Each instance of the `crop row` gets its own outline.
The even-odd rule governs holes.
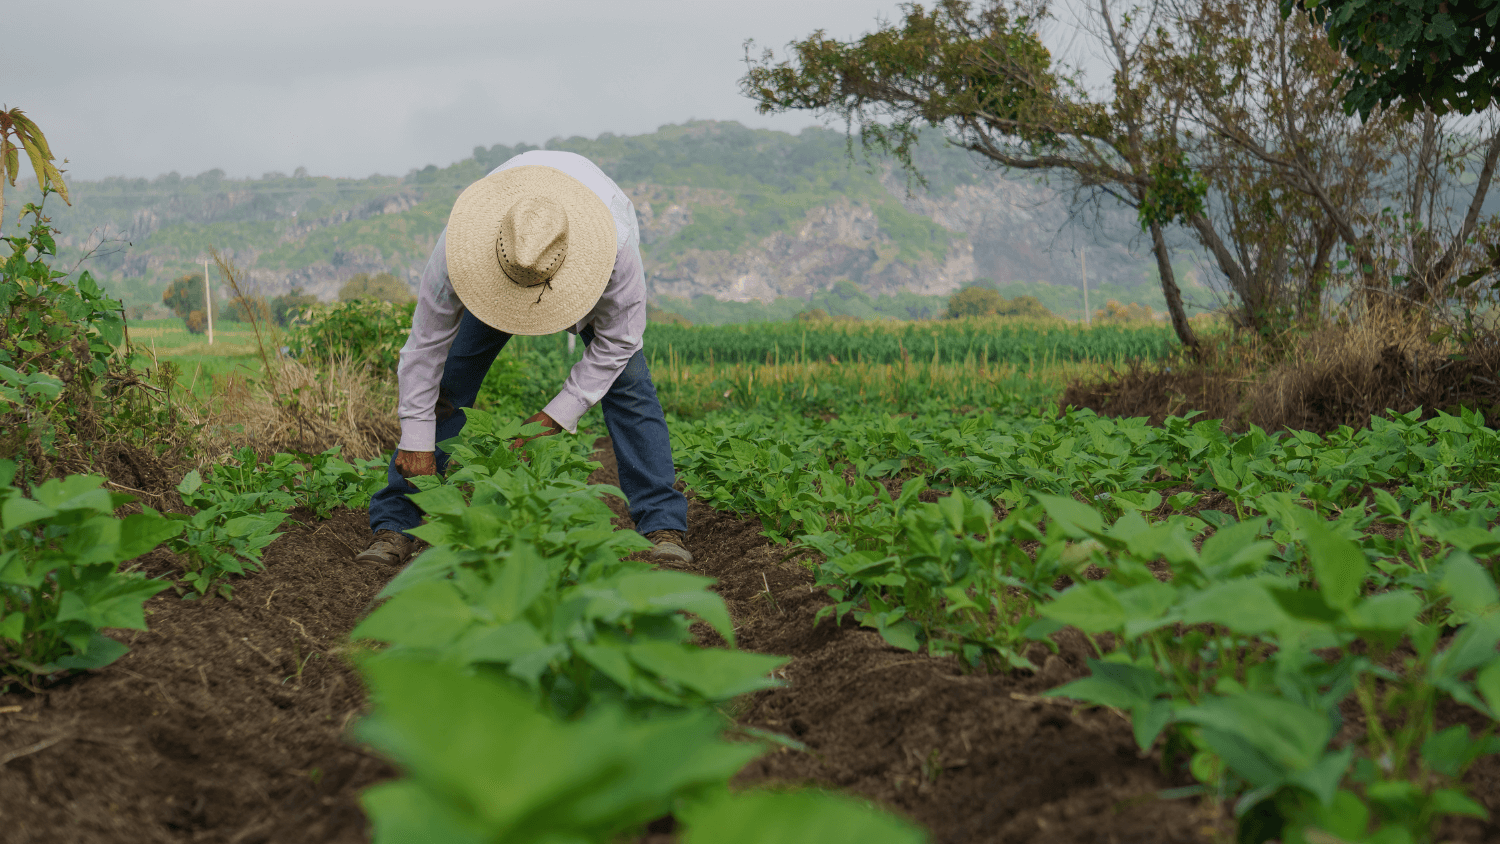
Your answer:
[[[373,490],[371,464],[352,465],[339,458],[336,449],[317,455],[280,454],[263,463],[247,448],[207,473],[189,472],[177,489],[181,497],[196,513],[160,512],[148,507],[122,518],[116,509],[133,498],[104,488],[103,478],[83,475],[45,481],[28,494],[14,484],[16,463],[0,460],[0,690],[12,681],[108,665],[128,651],[124,645],[101,634],[104,628],[145,629],[143,602],[174,584],[168,579],[149,577],[122,564],[162,546],[174,554],[185,597],[231,596],[230,577],[260,570],[264,550],[276,537],[289,509],[303,506],[322,518],[337,506],[362,506]]]
[[[650,546],[638,534],[613,530],[603,496],[620,492],[584,481],[595,467],[571,438],[541,438],[519,451],[506,447],[521,425],[496,428],[488,414],[472,410],[463,437],[447,443],[454,465],[446,480],[426,479],[413,497],[428,517],[414,532],[433,544],[381,592],[382,603],[352,634],[366,645],[355,653],[375,705],[356,735],[400,764],[406,775],[372,788],[363,797],[378,842],[614,841],[658,817],[673,815],[686,842],[811,840],[913,844],[922,838],[917,829],[847,798],[819,793],[728,792],[728,779],[768,747],[797,742],[770,734],[733,734],[719,707],[732,698],[774,685],[781,658],[736,651],[729,611],[704,577],[657,569],[630,556]],[[340,504],[359,502],[384,475],[373,462],[351,467],[332,453],[259,459],[247,451],[203,475],[191,471],[177,489],[196,513],[114,513],[128,498],[104,489],[98,477],[78,476],[42,484],[29,496],[0,476],[0,673],[15,679],[102,667],[124,655],[126,646],[102,634],[103,627],[145,629],[143,602],[173,584],[121,565],[163,544],[179,556],[185,593],[231,597],[230,576],[254,574],[287,509],[302,507],[321,517]],[[689,628],[693,617],[705,622],[732,647],[699,648]]]
[[[1152,359],[1167,356],[1175,344],[1170,328],[1105,326],[1089,329],[1062,323],[1017,324],[1003,321],[957,320],[953,321],[902,323],[783,323],[693,327],[669,324],[655,325],[647,336],[647,356],[662,363],[674,360],[686,363],[781,363],[795,360],[885,364],[919,361],[980,361],[1016,364],[1089,360],[1113,362],[1133,358]]]
[[[1500,496],[1490,489],[1500,437],[1476,415],[1393,418],[1323,437],[1300,432],[1228,434],[1215,423],[1172,418],[1161,428],[1074,412],[1056,419],[1019,409],[964,417],[940,412],[900,418],[859,409],[828,421],[791,414],[716,416],[675,427],[675,453],[689,485],[717,507],[758,514],[769,535],[812,553],[818,581],[836,601],[825,613],[851,615],[898,647],[953,655],[978,668],[1029,670],[1028,652],[1068,626],[1083,632],[1096,649],[1090,675],[1051,692],[1128,712],[1143,752],[1160,745],[1168,761],[1186,765],[1209,797],[1233,802],[1243,840],[1428,841],[1447,815],[1486,815],[1462,785],[1462,774],[1481,756],[1500,751],[1492,722],[1500,708],[1500,600],[1492,570],[1500,551]],[[1483,730],[1436,719],[1438,709],[1456,704],[1480,714]],[[1363,735],[1339,741],[1345,702],[1355,706],[1367,725]],[[928,484],[943,488],[935,501],[921,501]]]
[[[910,322],[818,323],[793,322],[714,326],[653,325],[645,337],[645,353],[655,368],[685,364],[785,363],[818,361],[839,364],[893,364],[934,362],[1027,365],[1081,361],[1116,363],[1131,359],[1154,359],[1169,356],[1176,343],[1171,329],[1163,326],[1102,326],[1090,328],[1053,321],[1038,322],[994,319]],[[293,357],[323,359],[345,356],[368,358],[380,371],[394,372],[399,349],[410,323],[411,307],[374,302],[351,302],[310,310],[296,319],[286,342]],[[514,351],[546,357],[566,351],[567,336],[516,337]]]
[[[407,776],[371,789],[364,798],[378,841],[608,842],[662,815],[674,816],[683,842],[831,841],[904,843],[922,840],[916,829],[845,798],[818,793],[728,792],[727,781],[772,739],[729,741],[719,706],[734,697],[776,684],[770,673],[785,660],[733,650],[734,630],[723,600],[708,590],[711,579],[655,568],[630,556],[650,545],[637,534],[614,530],[603,497],[620,491],[584,481],[593,468],[575,439],[541,438],[516,451],[506,445],[523,430],[517,422],[499,426],[483,411],[471,411],[463,434],[445,445],[459,467],[443,480],[422,478],[413,497],[428,519],[412,532],[433,544],[381,592],[384,603],[354,631],[354,637],[384,644],[359,659],[376,706],[357,732],[400,764]],[[716,630],[732,648],[701,648],[693,641],[689,614]]]

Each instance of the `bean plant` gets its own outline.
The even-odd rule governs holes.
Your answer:
[[[878,409],[844,408],[842,413],[713,414],[674,426],[674,451],[689,483],[718,507],[757,515],[771,539],[800,549],[834,602],[824,614],[850,614],[900,648],[955,655],[973,669],[1030,670],[1027,652],[1066,626],[1081,632],[1094,648],[1087,675],[1052,693],[1126,712],[1143,753],[1160,746],[1166,765],[1181,765],[1201,782],[1201,794],[1232,807],[1242,841],[1429,842],[1445,817],[1488,815],[1466,790],[1462,776],[1478,759],[1500,751],[1492,724],[1500,709],[1500,598],[1495,583],[1500,541],[1500,493],[1494,492],[1500,437],[1477,412],[1389,415],[1360,430],[1227,433],[1213,420],[1170,418],[1162,425],[1016,407],[965,413],[929,406],[897,416]],[[1356,739],[1339,739],[1345,712],[1352,706],[1364,723]],[[1466,707],[1486,727],[1475,729],[1438,713]]]
[[[105,628],[146,629],[142,604],[170,584],[120,569],[120,564],[150,550],[182,529],[179,525],[148,512],[117,518],[114,509],[131,498],[102,489],[102,477],[76,476],[43,482],[29,495],[11,484],[18,468],[12,461],[0,461],[0,689],[13,679],[28,683],[33,677],[106,666],[128,651],[125,645],[103,634]]]

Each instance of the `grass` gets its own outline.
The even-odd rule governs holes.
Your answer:
[[[686,416],[731,407],[751,407],[757,404],[789,402],[833,409],[855,403],[862,405],[877,403],[897,409],[911,408],[928,401],[940,401],[955,406],[988,407],[1019,399],[1052,402],[1070,382],[1101,379],[1108,370],[1109,361],[1036,361],[1024,364],[978,362],[971,357],[961,362],[947,363],[926,361],[895,364],[841,363],[818,361],[771,364],[683,364],[672,359],[652,361],[652,376],[665,409]]]
[[[228,322],[215,325],[214,343],[210,346],[206,335],[195,335],[187,331],[183,319],[140,320],[131,324],[130,334],[135,364],[140,367],[154,367],[154,362],[172,362],[178,367],[180,384],[199,398],[208,398],[216,392],[216,386],[232,375],[255,377],[261,373],[262,363],[258,353],[255,333],[248,324]]]

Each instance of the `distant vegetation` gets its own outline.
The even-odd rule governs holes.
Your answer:
[[[398,176],[341,179],[269,172],[258,179],[230,179],[219,169],[188,177],[173,173],[151,179],[112,178],[74,185],[74,208],[50,202],[47,209],[60,229],[59,263],[72,264],[88,255],[88,266],[136,317],[167,315],[161,297],[170,280],[191,274],[211,248],[219,247],[244,269],[254,292],[268,300],[293,288],[328,302],[352,279],[385,275],[412,286],[460,190],[508,158],[535,146],[476,147],[472,157],[443,168],[432,165]],[[883,176],[888,163],[848,159],[843,133],[813,128],[794,135],[724,123],[695,122],[639,136],[553,139],[545,147],[579,152],[593,159],[658,216],[644,221],[642,248],[649,272],[691,278],[693,269],[682,261],[702,254],[739,255],[771,235],[796,233],[814,209],[845,202],[868,208],[878,232],[879,265],[936,266],[966,237],[907,207],[902,185]],[[699,324],[785,319],[812,309],[864,319],[939,317],[947,311],[946,297],[900,294],[860,298],[825,290],[813,297],[768,303],[665,300],[656,303]],[[937,143],[916,150],[930,197],[951,197],[956,189],[993,178],[966,153]],[[1080,314],[1082,302],[1078,289],[1027,279],[1025,292],[1002,292],[1009,297],[1031,294],[1056,313]],[[1154,279],[1131,270],[1108,295],[1161,307]]]

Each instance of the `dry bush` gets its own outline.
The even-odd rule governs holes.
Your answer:
[[[1434,342],[1431,338],[1440,326],[1420,314],[1392,309],[1369,313],[1354,322],[1342,321],[1291,336],[1283,345],[1231,341],[1207,351],[1201,364],[1179,359],[1152,366],[1137,364],[1095,383],[1074,382],[1065,390],[1061,405],[1090,408],[1103,415],[1122,417],[1145,416],[1158,425],[1165,417],[1200,410],[1206,418],[1221,418],[1229,429],[1244,430],[1253,424],[1267,430],[1293,429],[1327,432],[1342,426],[1367,427],[1371,416],[1421,409],[1427,414],[1464,407],[1481,410],[1490,419],[1500,418],[1500,385],[1495,374],[1500,360],[1500,334],[1488,333],[1461,345],[1450,339]]]
[[[286,451],[317,453],[338,445],[346,458],[373,458],[394,448],[400,436],[395,386],[377,376],[366,363],[340,357],[314,367],[279,356],[279,332],[264,310],[252,306],[258,300],[245,289],[239,270],[215,250],[214,259],[256,335],[263,375],[254,381],[233,375],[201,413],[202,447],[206,461],[215,462],[231,449],[248,446],[263,456]]]
[[[210,463],[230,449],[249,446],[263,456],[284,451],[319,453],[337,444],[346,458],[373,458],[393,449],[400,434],[394,386],[376,379],[367,366],[342,359],[317,369],[292,360],[271,359],[262,377],[253,382],[237,375],[230,378],[200,418],[205,432],[204,451]]]

